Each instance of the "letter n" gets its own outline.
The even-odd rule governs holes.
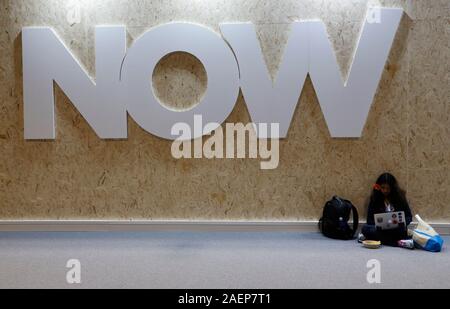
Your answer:
[[[23,52],[24,114],[25,139],[31,140],[42,139],[55,139],[54,82],[58,84],[84,118],[100,138],[107,139],[118,139],[127,138],[127,119],[126,108],[121,101],[120,89],[119,85],[121,64],[125,56],[126,50],[126,40],[125,27],[96,27],[96,82],[93,81],[51,28],[23,28],[22,36]]]

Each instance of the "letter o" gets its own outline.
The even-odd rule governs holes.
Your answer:
[[[137,39],[127,53],[121,71],[121,84],[128,112],[138,125],[148,132],[165,139],[174,140],[179,137],[171,135],[171,130],[174,124],[182,122],[191,125],[194,139],[212,132],[217,128],[208,132],[194,132],[194,115],[202,115],[204,123],[223,123],[231,113],[236,103],[239,93],[239,71],[236,59],[231,49],[219,35],[205,27],[189,23],[172,23],[159,26],[150,30]],[[187,52],[198,58],[205,68],[208,78],[207,90],[201,102],[192,109],[185,111],[175,111],[162,106],[159,102],[150,86],[149,79],[160,59],[173,52]]]

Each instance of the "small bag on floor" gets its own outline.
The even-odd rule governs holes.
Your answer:
[[[420,215],[416,215],[416,219],[418,220],[418,224],[417,228],[413,232],[413,239],[416,245],[422,249],[427,251],[434,252],[440,252],[443,246],[443,242],[444,242],[442,238],[431,226],[421,219]]]

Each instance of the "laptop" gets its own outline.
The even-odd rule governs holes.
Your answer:
[[[390,230],[398,228],[400,224],[406,224],[405,218],[405,214],[402,210],[401,212],[396,212],[384,213],[376,214],[374,215],[375,223],[376,227],[380,228],[383,230]]]

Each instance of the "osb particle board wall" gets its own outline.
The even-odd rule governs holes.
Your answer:
[[[259,0],[138,1],[122,0],[73,1],[53,0],[0,0],[0,219],[165,219],[210,220],[317,220],[324,202],[334,194],[350,198],[365,214],[365,204],[375,178],[385,170],[394,173],[405,188],[414,211],[435,222],[450,222],[450,2],[446,0],[418,0],[380,1],[358,0],[289,0],[285,1]],[[331,139],[310,80],[306,84],[287,139],[280,143],[281,156],[279,169],[261,172],[258,160],[176,160],[171,157],[170,143],[148,134],[129,119],[129,139],[125,141],[101,141],[91,130],[60,89],[56,88],[57,141],[51,142],[26,142],[23,138],[23,101],[22,97],[21,28],[25,26],[52,26],[94,77],[94,26],[102,24],[122,24],[128,27],[130,42],[146,30],[161,23],[176,21],[188,21],[203,24],[217,31],[219,22],[250,21],[256,25],[270,73],[275,76],[292,21],[318,18],[326,23],[344,77],[348,71],[352,55],[367,8],[373,6],[402,7],[406,10],[361,140]],[[206,86],[206,79],[201,66],[190,57],[175,55],[164,60],[155,73],[154,79],[159,96],[167,104],[182,108],[198,100]],[[250,121],[245,104],[241,95],[229,122]],[[81,23],[70,25],[66,17],[69,7],[76,2],[81,4]]]

